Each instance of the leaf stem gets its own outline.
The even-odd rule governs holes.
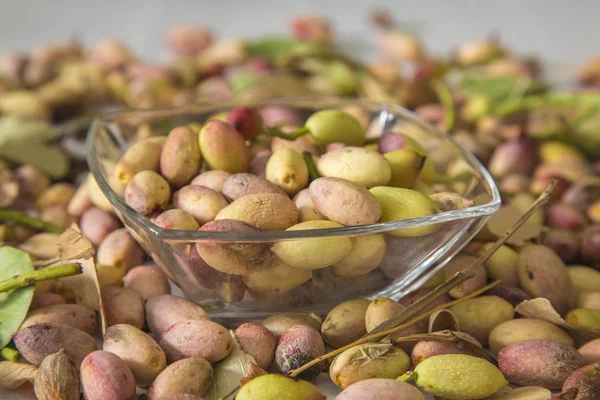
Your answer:
[[[379,143],[381,136],[377,137],[369,138],[366,139],[364,144],[366,145],[375,144]]]
[[[426,318],[437,310],[446,308],[479,295],[500,283],[500,281],[496,281],[462,298],[439,306],[418,316],[423,310],[452,289],[474,276],[474,272],[484,264],[530,217],[534,213],[548,202],[556,183],[554,179],[547,188],[511,228],[507,230],[503,236],[496,241],[490,249],[464,270],[457,273],[447,281],[437,287],[431,292],[414,303],[403,311],[378,326],[366,335],[354,342],[319,357],[290,372],[290,376],[294,377],[311,367],[326,359],[330,358],[344,351],[357,345],[385,337]]]
[[[448,293],[450,290],[466,281],[474,276],[476,270],[484,265],[491,257],[529,218],[534,213],[545,205],[549,201],[549,197],[556,184],[555,179],[530,207],[526,213],[520,217],[518,221],[499,238],[486,252],[464,270],[458,272],[448,280],[434,289],[434,290],[414,303],[403,311],[376,327],[371,333],[377,333],[388,329],[413,317],[423,310],[444,294]]]
[[[442,81],[438,81],[431,84],[438,97],[444,109],[444,117],[443,122],[445,131],[449,132],[455,127],[456,119],[456,114],[453,97],[450,91],[446,84],[445,85]]]
[[[305,127],[300,128],[288,134],[280,129],[279,127],[275,126],[266,126],[265,131],[268,135],[282,138],[288,140],[294,140],[300,137],[310,133],[309,129]]]
[[[14,222],[25,225],[31,226],[35,228],[46,232],[55,233],[61,233],[65,231],[63,229],[55,225],[37,218],[33,217],[21,212],[13,210],[0,210],[0,221],[9,221]]]
[[[475,297],[485,292],[501,283],[501,281],[495,281],[468,295],[456,300],[438,306],[426,312],[419,316],[412,319],[407,322],[384,331],[380,332],[374,334],[370,333],[354,342],[323,355],[316,358],[296,369],[290,371],[290,377],[294,377],[311,367],[321,362],[322,361],[335,356],[357,345],[373,341],[387,336],[410,326],[428,317],[433,313],[439,310],[447,308]]]
[[[311,181],[313,181],[319,178],[320,176],[317,170],[312,154],[309,152],[303,152],[303,157],[308,169]]]
[[[60,278],[80,274],[83,272],[82,267],[79,263],[70,263],[37,270],[29,273],[18,275],[0,282],[0,293],[7,292],[14,289],[31,286],[38,282]]]
[[[18,362],[20,355],[18,351],[11,348],[7,346],[7,347],[2,348],[0,351],[0,356],[5,359],[12,362]]]
[[[404,382],[409,382],[417,379],[417,372],[413,371],[409,371],[397,378],[396,379],[396,380]]]

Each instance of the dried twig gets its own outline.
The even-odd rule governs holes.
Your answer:
[[[475,271],[484,265],[490,258],[529,218],[533,214],[547,203],[550,195],[556,184],[555,180],[549,186],[530,207],[526,213],[520,217],[518,221],[497,240],[485,253],[464,270],[458,272],[451,278],[444,283],[435,288],[432,292],[420,299],[402,312],[381,324],[374,329],[371,334],[387,330],[415,316],[440,297],[449,292],[450,290],[475,276]]]
[[[15,210],[0,210],[0,221],[8,221],[30,226],[42,231],[53,233],[61,233],[65,230],[53,224],[31,216]]]
[[[488,290],[499,283],[498,281],[456,301],[444,304],[418,316],[422,311],[452,289],[473,277],[476,270],[484,265],[489,259],[532,215],[547,203],[556,184],[554,179],[548,187],[510,229],[501,237],[480,257],[466,269],[457,273],[447,281],[437,287],[431,292],[414,303],[403,311],[384,322],[362,338],[348,345],[316,358],[296,369],[291,371],[290,376],[294,377],[311,367],[348,349],[360,344],[376,340],[389,335],[407,327],[427,317],[436,310],[446,308],[457,303],[476,296]]]
[[[335,356],[357,345],[381,339],[406,328],[428,317],[433,313],[439,310],[453,306],[480,295],[501,283],[501,281],[495,281],[468,295],[456,300],[443,304],[428,311],[412,319],[407,322],[387,330],[373,334],[370,333],[354,342],[316,358],[294,370],[290,371],[290,376],[293,377],[297,376],[305,370],[321,362],[322,361]]]

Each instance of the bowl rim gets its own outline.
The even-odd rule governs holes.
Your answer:
[[[456,142],[451,136],[429,123],[419,118],[415,113],[396,104],[362,99],[326,96],[300,97],[269,99],[250,102],[242,99],[224,101],[200,103],[184,106],[143,110],[119,110],[107,112],[94,120],[90,126],[86,142],[87,162],[90,170],[99,187],[117,213],[124,214],[156,239],[174,241],[200,241],[205,240],[227,242],[270,242],[282,240],[343,236],[355,236],[380,233],[428,225],[492,215],[500,208],[501,202],[500,193],[491,175],[479,160],[471,153]],[[239,106],[297,106],[303,102],[314,107],[314,103],[331,102],[332,106],[339,107],[351,105],[363,105],[367,107],[378,107],[383,112],[389,112],[410,121],[451,142],[458,148],[462,157],[484,178],[482,182],[490,188],[490,201],[484,204],[463,209],[448,211],[424,217],[356,226],[333,228],[286,231],[228,232],[172,230],[159,227],[129,206],[112,188],[101,171],[99,161],[93,150],[95,140],[102,129],[109,129],[108,125],[118,118],[138,116],[169,116],[184,115],[193,111],[206,113],[217,112],[223,108],[231,108]]]

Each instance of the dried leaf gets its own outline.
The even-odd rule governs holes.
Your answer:
[[[240,386],[242,386],[256,377],[268,374],[268,372],[258,366],[253,362],[248,362],[246,365],[246,374],[239,379]]]
[[[0,146],[0,157],[7,159],[18,164],[29,164],[34,166],[45,172],[55,179],[60,179],[65,177],[69,171],[69,166],[70,162],[68,157],[60,148],[49,145],[37,143],[13,142]]]
[[[13,390],[28,382],[33,383],[37,370],[35,366],[30,364],[10,362],[11,361],[0,361],[0,389]]]
[[[515,309],[516,312],[526,317],[540,319],[547,321],[564,328],[570,331],[577,341],[585,342],[600,337],[600,329],[579,326],[571,324],[564,320],[556,310],[552,306],[548,299],[540,297],[532,300],[526,300],[520,303]]]
[[[80,228],[76,224],[72,224],[65,232],[60,235],[58,242],[58,250],[59,258],[63,260],[72,259],[89,259],[95,255],[95,250],[90,241],[81,234]]]
[[[448,329],[452,331],[456,331],[461,332],[460,324],[455,314],[451,311],[447,309],[436,310],[430,317],[429,320],[428,329],[428,333],[437,332],[442,331]]]
[[[16,289],[9,292],[0,294],[0,348],[4,347],[11,341],[12,335],[16,332],[26,316],[33,296],[34,286]],[[29,256],[26,252],[10,247],[6,246],[0,248],[0,281],[11,278],[17,275],[33,272],[34,269]]]
[[[204,397],[207,400],[217,400],[232,392],[240,383],[240,379],[244,377],[248,374],[248,363],[255,363],[254,358],[243,351],[233,331],[230,331],[233,341],[233,347],[231,352],[228,357],[213,366],[214,371],[213,376],[213,384],[210,390]]]
[[[58,265],[70,259],[81,263],[83,270],[82,274],[60,279],[59,282],[59,287],[63,289],[71,290],[75,295],[76,302],[100,312],[101,321],[103,334],[106,333],[106,321],[104,305],[101,293],[101,288],[94,258],[95,250],[91,244],[81,233],[79,226],[73,223],[60,237],[59,242],[59,253],[62,260],[57,262]]]
[[[59,179],[65,176],[69,170],[69,159],[58,147],[45,144],[55,139],[59,136],[51,125],[43,121],[38,121],[12,116],[5,116],[0,119],[0,157],[14,162],[20,164],[31,164],[46,172],[54,178]]]
[[[362,355],[353,359],[353,361],[361,362],[367,362],[378,358],[388,353],[393,346],[391,343],[379,343],[375,344],[370,344],[366,346],[361,346],[360,351]]]
[[[106,321],[104,305],[100,289],[100,285],[97,273],[97,268],[93,257],[89,259],[62,260],[52,265],[59,265],[68,262],[79,262],[84,272],[81,274],[59,279],[57,283],[57,291],[71,291],[75,297],[75,303],[82,305],[100,312],[102,330],[103,334],[106,333]]]

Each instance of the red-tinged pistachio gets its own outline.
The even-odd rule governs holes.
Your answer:
[[[321,355],[325,354],[325,346],[322,337],[316,329],[305,325],[296,325],[285,331],[279,340],[275,354],[275,360],[278,368],[282,373],[287,375],[291,370],[299,367],[311,360]],[[321,363],[303,372],[298,377],[309,380],[320,374],[323,370],[324,365]]]
[[[585,361],[573,346],[555,340],[531,340],[512,344],[503,348],[498,355],[498,364],[501,371],[508,381],[514,384],[525,386],[532,385],[537,385],[552,389],[560,389],[571,373],[585,365]]]
[[[570,231],[557,229],[553,229],[546,232],[545,233],[542,240],[542,244],[550,248],[566,263],[574,261],[579,256],[580,240],[576,233]]]
[[[283,106],[268,106],[261,109],[261,113],[263,121],[266,126],[276,125],[281,126],[301,126],[302,122],[301,118],[297,111]]]
[[[267,74],[272,72],[275,70],[275,66],[267,59],[262,57],[255,57],[247,61],[245,65],[248,72],[252,74],[261,75]]]
[[[522,302],[526,300],[531,300],[531,296],[527,293],[518,287],[505,284],[500,284],[489,290],[484,294],[492,296],[497,296],[505,300],[511,304],[515,307]]]
[[[192,215],[200,225],[204,224],[215,219],[219,212],[228,205],[227,200],[219,193],[207,187],[192,185],[188,185],[183,187],[174,193],[172,201],[174,206]]]
[[[89,354],[81,364],[81,373],[80,377],[82,390],[84,398],[88,400],[134,400],[136,391],[136,385],[134,376],[127,364],[118,356],[110,352],[100,350]]]
[[[255,156],[250,163],[249,168],[249,172],[254,175],[262,179],[266,179],[266,166],[272,154],[270,151],[266,150],[267,151],[262,151]]]
[[[324,17],[317,15],[303,15],[294,18],[290,24],[290,28],[292,35],[300,39],[318,43],[329,43],[332,39],[332,29],[328,20]]]
[[[24,69],[28,61],[28,56],[24,54],[15,52],[8,52],[3,55],[0,59],[0,72],[2,73],[3,77],[15,80],[17,81],[20,80]]]
[[[249,140],[255,139],[263,130],[264,126],[262,117],[259,111],[250,107],[238,107],[230,111],[227,117],[227,122],[233,126],[236,130],[240,132],[244,139]]]
[[[200,97],[204,97],[214,99],[226,100],[233,97],[233,92],[231,87],[228,81],[224,78],[220,76],[215,76],[204,80],[199,84],[197,88],[197,92]]]
[[[113,40],[104,40],[97,43],[93,49],[90,57],[92,61],[99,66],[107,70],[113,70],[121,68],[132,62],[134,58],[127,46],[119,41]]]
[[[482,40],[476,40],[468,42],[462,45],[456,50],[455,59],[458,64],[462,66],[468,66],[480,64],[484,64],[503,55],[505,51],[501,44],[496,39],[484,39]]]
[[[148,215],[154,212],[162,210],[168,205],[171,195],[171,191],[168,182],[160,175],[153,171],[146,170],[137,173],[127,185],[124,192],[124,198],[126,203],[139,213],[144,215]]]
[[[199,138],[200,148],[205,161],[211,169],[217,169],[232,173],[247,172],[249,161],[249,155],[244,138],[237,130],[227,123],[219,120],[212,119],[201,129]]]
[[[584,214],[578,209],[567,204],[557,203],[547,208],[545,213],[548,224],[554,228],[572,231],[578,231],[584,228],[587,224],[587,220]]]
[[[398,30],[388,30],[379,40],[378,47],[384,59],[395,62],[412,61],[418,61],[424,58],[425,54],[422,44],[419,39],[410,33]]]
[[[583,232],[581,246],[581,255],[584,261],[588,263],[592,266],[596,268],[600,268],[600,225],[595,225],[589,227]]]
[[[501,178],[511,173],[518,173],[529,174],[535,166],[537,160],[535,145],[527,139],[519,139],[506,142],[498,146],[492,155],[488,165],[488,168],[494,177]]]
[[[571,399],[580,400],[594,400],[600,398],[600,363],[594,363],[596,364],[591,364],[574,371],[567,379],[563,385],[561,393],[552,398],[558,400],[567,400]]]
[[[575,290],[564,263],[552,250],[545,246],[532,244],[522,247],[519,252],[518,268],[521,287],[533,297],[546,297],[557,311],[562,314],[567,312],[574,304],[575,300]]]
[[[527,175],[516,173],[512,174],[509,174],[503,177],[498,183],[499,188],[504,191],[511,193],[525,192],[529,190],[531,182],[531,179]]]
[[[198,173],[200,169],[202,158],[198,141],[198,134],[188,127],[177,127],[170,132],[160,154],[160,172],[173,188],[179,188],[189,183]]]
[[[383,154],[393,151],[403,149],[408,146],[405,139],[401,134],[394,132],[384,132],[381,137],[378,143],[378,151]]]
[[[82,213],[79,224],[83,235],[91,241],[94,245],[98,245],[112,232],[116,230],[121,226],[118,219],[113,215],[108,212],[97,207],[93,207]]]
[[[268,245],[263,243],[235,243],[231,244],[221,243],[214,241],[200,241],[196,243],[196,248],[199,254],[206,263],[212,267],[224,273],[240,275],[247,275],[266,264],[271,255]],[[259,232],[259,229],[242,221],[225,219],[208,222],[200,228],[201,231],[214,232]]]
[[[194,178],[189,185],[204,186],[213,190],[220,193],[222,189],[225,180],[231,175],[229,172],[218,170],[213,170],[209,171],[203,172]]]

